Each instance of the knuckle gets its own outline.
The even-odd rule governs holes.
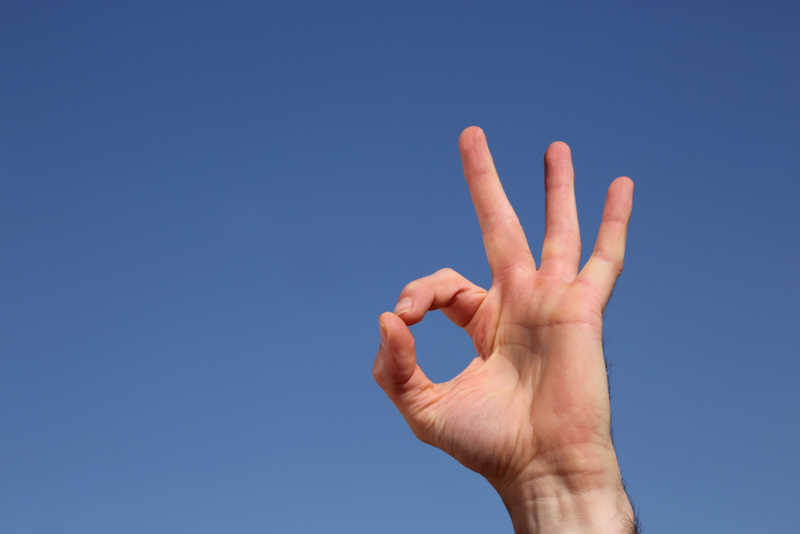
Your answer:
[[[487,213],[481,221],[481,227],[484,234],[490,234],[500,229],[506,228],[516,222],[516,217],[513,217],[508,214],[501,212],[494,212],[492,213]]]
[[[447,267],[441,269],[434,274],[450,278],[456,276],[460,276],[456,271],[451,268]]]

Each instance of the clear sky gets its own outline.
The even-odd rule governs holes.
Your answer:
[[[480,234],[460,167],[456,141],[463,128],[477,124],[485,129],[504,186],[538,256],[544,221],[542,154],[551,141],[562,140],[572,147],[585,252],[592,250],[607,186],[618,175],[632,176],[636,187],[626,266],[605,317],[615,439],[625,480],[648,534],[793,532],[800,520],[800,325],[800,222],[800,2],[508,2],[285,2],[244,3],[0,2],[0,533],[307,533],[512,532],[504,507],[487,482],[438,450],[418,442],[371,377],[380,313],[391,309],[406,282],[450,266],[484,287],[491,283]],[[414,328],[421,367],[437,382],[451,378],[474,357],[470,340],[436,311]]]

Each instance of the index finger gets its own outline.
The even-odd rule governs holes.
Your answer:
[[[536,267],[523,230],[516,215],[505,194],[496,171],[483,131],[478,126],[465,129],[458,140],[464,172],[482,232],[485,247],[493,278],[501,277],[512,268],[535,270]]]

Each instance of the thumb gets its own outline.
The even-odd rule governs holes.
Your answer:
[[[404,321],[391,312],[385,312],[379,318],[379,325],[381,333],[381,343],[373,367],[373,378],[393,402],[408,423],[412,430],[421,440],[426,441],[423,435],[427,420],[426,413],[435,398],[433,384],[425,375],[417,363],[413,336]]]

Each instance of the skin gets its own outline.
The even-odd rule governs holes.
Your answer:
[[[400,294],[395,312],[380,315],[381,344],[373,369],[374,378],[397,407],[418,439],[445,451],[467,467],[484,476],[499,493],[509,511],[516,532],[632,532],[633,512],[622,486],[618,463],[611,440],[608,386],[602,348],[602,313],[623,266],[626,233],[632,207],[633,183],[628,177],[617,178],[609,188],[599,234],[590,260],[580,269],[581,246],[574,192],[574,174],[568,145],[554,142],[545,153],[546,226],[541,265],[537,269],[521,225],[502,188],[482,129],[470,127],[460,135],[459,146],[465,176],[480,224],[493,282],[488,291],[471,283],[453,270],[444,269],[407,285]],[[426,312],[439,309],[472,338],[478,356],[457,376],[446,383],[432,384],[417,364],[413,338],[408,327],[422,320]]]

